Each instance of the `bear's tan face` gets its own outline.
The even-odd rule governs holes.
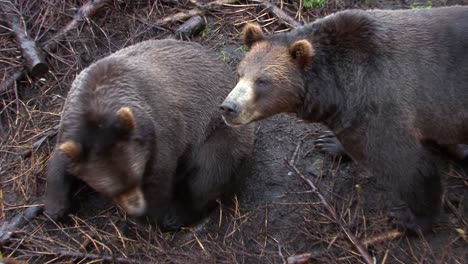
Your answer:
[[[150,155],[149,150],[146,146],[135,141],[131,136],[124,139],[120,139],[104,150],[97,150],[92,146],[85,154],[82,145],[78,142],[67,140],[59,145],[59,150],[63,152],[70,160],[70,173],[78,177],[95,190],[112,198],[129,214],[135,216],[142,216],[146,211],[146,201],[141,186],[145,167]],[[135,126],[129,122],[128,126]],[[129,116],[132,118],[131,111]]]
[[[303,70],[307,63],[311,60],[312,54],[312,46],[305,40],[301,40],[294,43],[290,46],[286,46],[269,41],[264,38],[260,28],[254,25],[248,25],[244,30],[244,43],[250,50],[239,64],[238,70],[239,79],[237,84],[230,93],[220,107],[221,109],[223,118],[228,125],[233,126],[239,126],[284,112],[295,112],[297,106],[300,102],[303,94],[304,85]],[[309,48],[311,50],[303,50]],[[300,52],[308,52],[307,54]]]

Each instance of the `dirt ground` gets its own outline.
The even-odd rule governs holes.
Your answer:
[[[288,257],[306,253],[309,263],[365,263],[361,255],[340,226],[348,230],[363,244],[376,263],[468,263],[468,182],[452,164],[444,174],[446,183],[443,214],[433,233],[425,236],[398,236],[388,223],[384,188],[376,183],[376,175],[369,175],[355,164],[332,159],[314,150],[313,141],[324,128],[317,124],[306,123],[284,114],[258,122],[256,131],[255,168],[244,184],[242,191],[231,203],[223,204],[201,223],[176,233],[161,233],[150,226],[137,225],[107,199],[86,188],[76,191],[79,208],[66,222],[57,224],[42,214],[27,222],[0,244],[1,255],[30,263],[287,263]],[[187,0],[133,1],[115,0],[95,15],[69,32],[56,48],[51,50],[48,59],[51,71],[42,79],[24,78],[1,93],[0,152],[0,206],[2,227],[29,208],[40,206],[45,186],[44,169],[54,145],[56,131],[65,97],[72,81],[80,71],[94,61],[126,46],[147,39],[168,38],[181,23],[157,24],[158,19],[194,8],[194,4]],[[244,52],[239,39],[240,30],[246,21],[255,21],[271,33],[291,28],[255,1],[239,1],[233,4],[212,7],[206,10],[207,27],[197,36],[191,39],[212,48],[234,70]],[[427,8],[457,4],[468,5],[468,0],[325,0],[323,7],[304,9],[301,1],[276,0],[272,2],[301,23],[307,23],[336,11],[351,8]],[[70,20],[84,1],[74,0],[20,1],[13,1],[23,16],[32,37],[42,46]],[[0,77],[3,81],[23,67],[23,62],[13,36],[4,22],[0,28]],[[290,160],[305,177],[316,184],[319,190],[341,218],[340,223],[335,221],[308,184],[286,164]],[[6,232],[0,227],[0,237]]]

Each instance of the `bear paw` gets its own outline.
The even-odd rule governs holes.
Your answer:
[[[391,223],[401,230],[414,235],[421,233],[426,233],[431,232],[434,221],[434,217],[426,217],[416,216],[409,208],[405,207],[406,208],[395,208],[391,210],[390,215],[390,219]]]
[[[161,231],[165,232],[178,231],[183,225],[183,223],[180,218],[176,213],[175,210],[170,209],[159,219],[158,224],[161,230]]]
[[[70,211],[70,206],[64,203],[60,203],[56,202],[58,203],[46,203],[45,206],[45,212],[52,220],[56,221],[60,221],[64,219],[68,214]]]
[[[337,138],[335,136],[333,132],[329,131],[324,131],[314,142],[315,149],[316,149],[321,152],[336,157],[346,156],[346,154],[344,148]]]

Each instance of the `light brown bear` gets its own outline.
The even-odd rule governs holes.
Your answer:
[[[437,150],[442,145],[468,144],[468,7],[450,7],[415,10],[374,11],[350,10],[339,12],[289,32],[265,36],[260,27],[250,24],[245,27],[243,34],[244,43],[250,50],[238,66],[239,81],[221,106],[223,117],[229,125],[237,127],[283,112],[290,112],[305,120],[324,123],[334,133],[348,155],[368,169],[391,188],[392,200],[405,205],[392,213],[395,223],[407,230],[429,230],[440,210],[442,191]]]
[[[229,68],[216,58],[215,54],[198,44],[171,40],[150,40],[130,46],[96,62],[81,72],[74,82],[66,100],[61,121],[57,144],[48,166],[45,210],[53,219],[60,219],[69,211],[71,204],[72,180],[77,177],[97,191],[111,197],[129,214],[135,216],[148,216],[157,222],[163,230],[174,230],[198,220],[211,210],[217,204],[216,199],[231,196],[235,191],[237,185],[249,171],[254,135],[253,126],[236,129],[226,125],[219,114],[218,106],[226,96],[235,81]]]

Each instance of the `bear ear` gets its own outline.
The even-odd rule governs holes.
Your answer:
[[[245,46],[249,49],[250,49],[253,44],[264,39],[264,36],[261,28],[258,24],[248,23],[243,29],[242,35],[243,37],[243,42]]]
[[[312,45],[308,40],[302,39],[304,40],[299,40],[295,42],[290,46],[289,51],[293,59],[301,69],[303,69],[311,63],[314,55],[314,50]]]
[[[81,148],[79,144],[74,141],[70,140],[67,140],[59,145],[58,149],[63,153],[71,160],[77,160],[81,152]]]
[[[129,131],[133,130],[136,126],[136,124],[134,116],[130,108],[128,107],[121,107],[117,112],[117,119],[120,125]]]

